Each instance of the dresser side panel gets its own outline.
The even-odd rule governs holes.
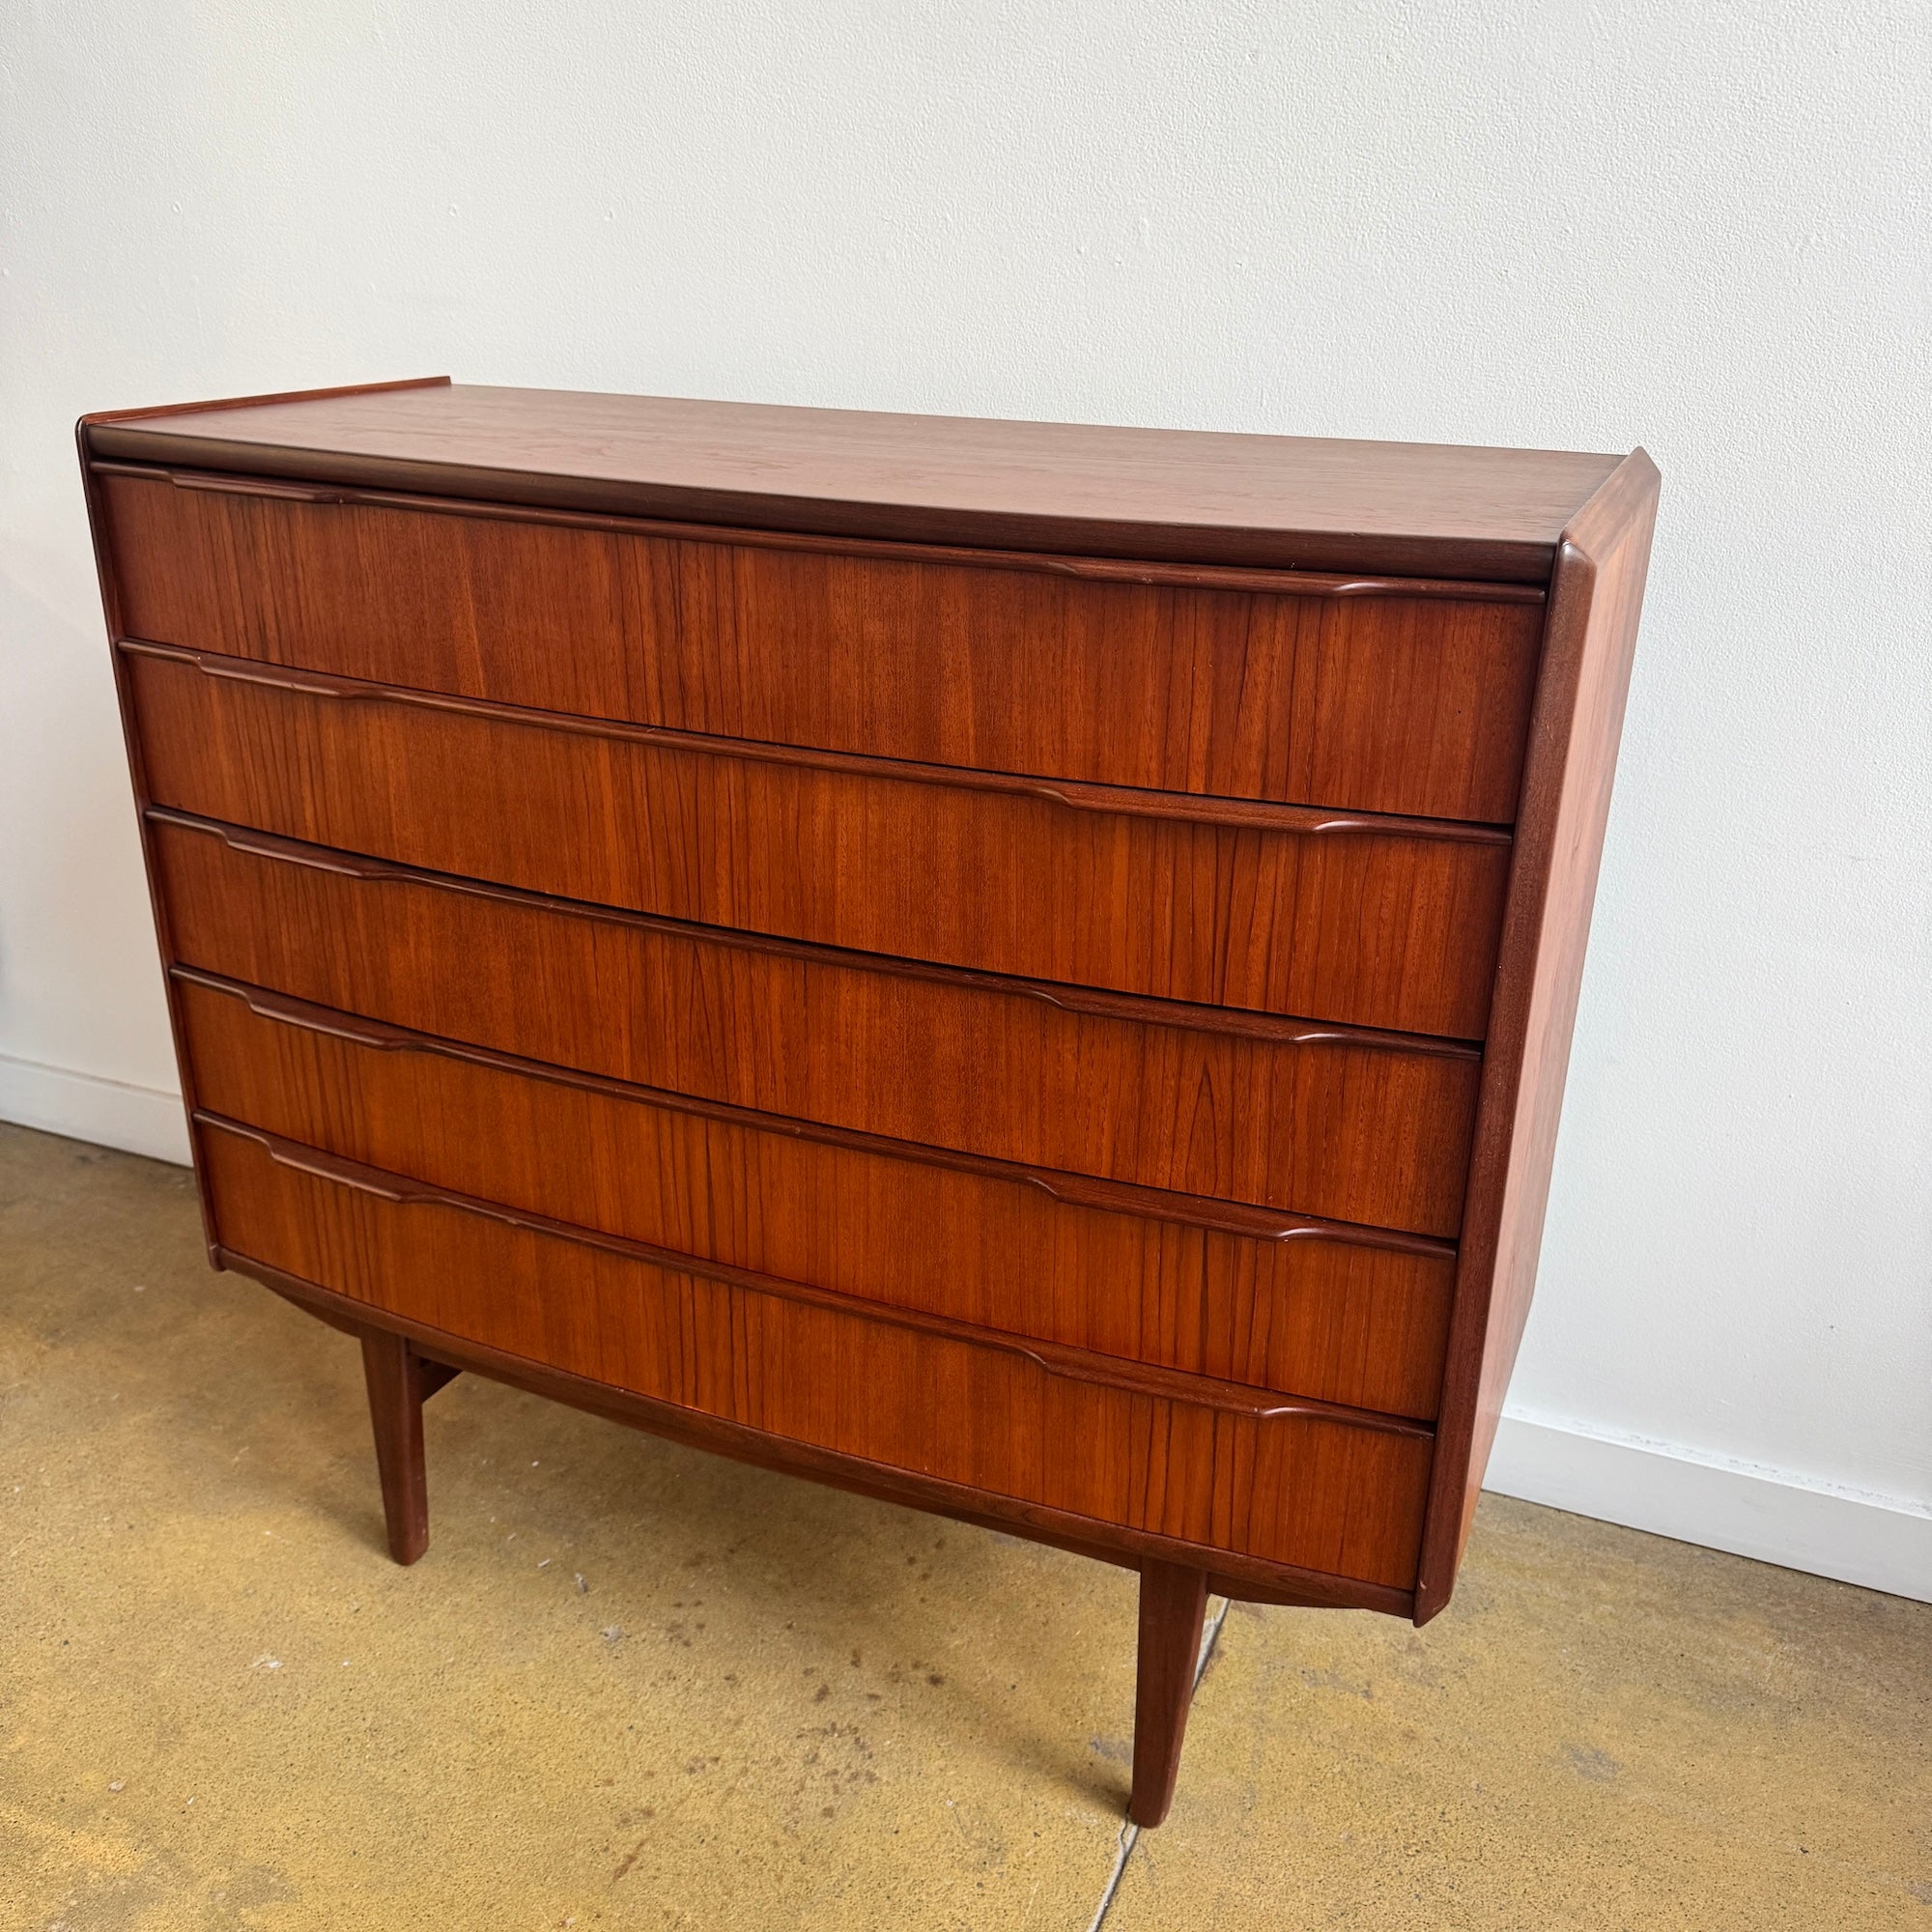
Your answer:
[[[1544,668],[1534,718],[1471,1168],[1436,1455],[1415,1608],[1420,1623],[1446,1605],[1468,1532],[1532,1296],[1571,1044],[1657,507],[1660,477],[1641,449],[1631,456],[1573,526],[1560,550],[1551,588]]]

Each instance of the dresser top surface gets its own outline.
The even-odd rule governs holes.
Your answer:
[[[1566,526],[1619,466],[1615,455],[962,418],[436,383],[93,419],[86,434],[94,456],[619,514],[933,543],[1312,570],[1544,581]]]

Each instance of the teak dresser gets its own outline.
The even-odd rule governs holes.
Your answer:
[[[440,381],[87,417],[79,439],[211,1254],[361,1339],[392,1553],[410,1563],[427,1544],[420,1404],[457,1370],[480,1372],[691,1443],[1136,1567],[1142,1604],[1132,1817],[1157,1824],[1171,1799],[1207,1594],[1431,1618],[1447,1603],[1528,1303],[1659,481],[1649,459],[913,417],[462,386]]]

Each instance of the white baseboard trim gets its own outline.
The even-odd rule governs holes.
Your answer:
[[[186,1123],[180,1094],[0,1054],[0,1120],[183,1165],[190,1160]]]
[[[1932,1601],[1932,1511],[1909,1501],[1823,1487],[1784,1471],[1716,1459],[1682,1445],[1607,1435],[1553,1418],[1504,1413],[1484,1486],[1492,1491],[1614,1523],[1920,1601]]]

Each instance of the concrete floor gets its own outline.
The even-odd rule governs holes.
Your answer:
[[[1183,1932],[1188,1928],[1932,1928],[1932,1608],[1510,1502],[1486,1501],[1455,1605],[1424,1633],[1374,1616],[1232,1607],[1208,1652],[1171,1822],[1136,1840],[1121,1830],[1132,1697],[1133,1582],[1123,1572],[708,1459],[465,1377],[429,1408],[433,1548],[411,1572],[387,1562],[354,1347],[250,1283],[206,1270],[189,1178],[180,1170],[0,1127],[0,1924],[65,1932],[174,1932],[174,1928],[950,1927]]]

